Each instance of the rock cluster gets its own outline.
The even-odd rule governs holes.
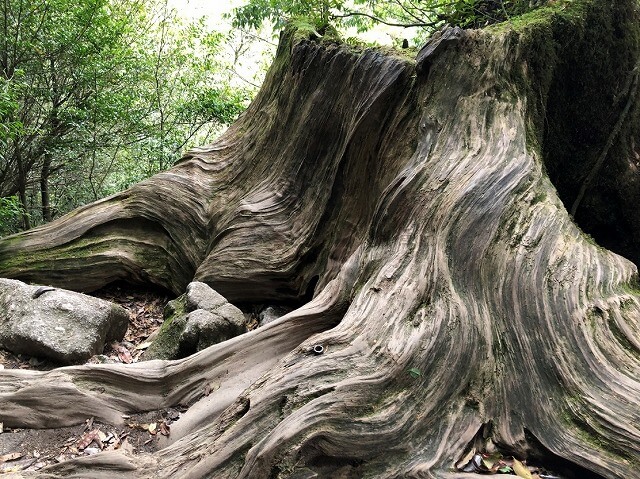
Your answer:
[[[246,320],[241,310],[231,304],[221,295],[204,283],[200,282],[193,282],[188,285],[186,293],[168,303],[165,308],[163,324],[152,344],[144,355],[144,359],[171,359],[182,358],[213,345],[241,334],[247,331]]]

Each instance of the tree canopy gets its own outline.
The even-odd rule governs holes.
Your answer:
[[[288,24],[318,36],[330,31],[365,31],[379,24],[414,27],[414,34],[408,35],[416,45],[445,23],[470,28],[499,22],[545,3],[520,0],[395,0],[390,2],[371,0],[249,0],[232,12],[233,31],[227,34],[211,30],[204,20],[187,22],[179,17],[166,0],[34,0],[6,0],[0,8],[2,18],[0,100],[0,236],[46,222],[82,204],[112,194],[171,166],[186,148],[210,141],[224,125],[230,124],[246,106],[259,85],[243,78],[235,66],[266,21],[276,32]],[[223,49],[237,43],[233,57],[222,57]]]
[[[186,24],[163,1],[145,2],[134,0],[7,0],[0,5],[1,26],[0,141],[2,148],[0,160],[0,209],[5,219],[0,234],[14,230],[18,220],[23,228],[46,221],[79,205],[122,189],[171,165],[186,147],[207,141],[222,125],[229,124],[244,109],[254,87],[231,86],[229,72],[219,54],[226,39],[223,34],[209,31],[204,21]],[[16,204],[22,212],[16,217]]]
[[[321,30],[330,24],[334,27],[341,28],[355,27],[361,30],[366,30],[377,24],[383,24],[408,28],[422,28],[428,34],[447,24],[464,28],[473,28],[501,22],[524,13],[544,4],[546,0],[370,0],[248,0],[246,4],[234,10],[234,24],[241,27],[260,28],[264,21],[268,21],[277,29],[281,29],[285,24],[303,19]]]

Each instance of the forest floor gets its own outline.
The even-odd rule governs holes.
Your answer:
[[[169,435],[171,422],[177,420],[186,408],[177,407],[123,418],[126,426],[120,428],[100,423],[91,418],[86,418],[85,423],[77,426],[44,430],[8,428],[0,424],[0,474],[24,471],[37,471],[46,466],[76,457],[95,454],[101,451],[122,449],[132,453],[156,451],[159,435]],[[115,284],[91,294],[118,304],[127,310],[130,318],[129,327],[123,340],[106,345],[102,354],[94,356],[86,363],[128,363],[137,362],[148,345],[148,339],[162,324],[164,307],[171,298],[168,293],[155,290],[136,290],[126,285]],[[0,369],[25,369],[45,371],[61,366],[48,360],[11,353],[0,349]]]

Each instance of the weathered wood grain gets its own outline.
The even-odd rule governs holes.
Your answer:
[[[490,423],[494,443],[521,457],[549,452],[608,478],[640,478],[640,296],[635,288],[638,269],[629,261],[596,245],[576,227],[548,178],[536,141],[539,101],[527,80],[527,44],[552,33],[542,21],[532,30],[471,31],[432,60],[427,75],[416,75],[414,63],[370,50],[359,52],[345,46],[284,39],[264,87],[249,109],[216,144],[192,151],[174,168],[123,193],[84,208],[45,227],[0,241],[0,274],[80,289],[98,287],[116,278],[156,283],[178,292],[195,276],[237,302],[303,299],[314,276],[319,278],[312,301],[273,323],[179,361],[65,368],[47,373],[0,371],[0,419],[10,426],[55,427],[82,421],[87,415],[117,423],[123,414],[189,402],[193,407],[175,426],[162,452],[152,456],[100,455],[100,463],[78,460],[49,468],[49,476],[234,478],[303,477],[451,477],[450,469],[481,428]],[[596,2],[581,1],[575,17]],[[322,355],[311,354],[316,343],[325,347]],[[213,394],[202,395],[208,383]]]

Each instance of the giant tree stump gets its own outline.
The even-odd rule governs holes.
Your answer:
[[[290,301],[304,305],[273,323],[179,361],[63,368],[49,372],[0,371],[0,418],[7,426],[41,428],[75,424],[90,416],[113,423],[122,422],[121,415],[187,403],[192,407],[175,426],[165,448],[157,455],[106,453],[49,467],[47,476],[272,478],[285,477],[463,477],[448,471],[480,432],[504,450],[522,457],[544,456],[581,465],[595,477],[640,478],[640,299],[635,264],[595,244],[574,222],[546,173],[547,169],[567,184],[576,171],[563,172],[557,158],[581,159],[559,150],[565,126],[609,104],[612,126],[627,100],[614,102],[607,95],[622,88],[638,59],[639,18],[636,0],[562,2],[501,26],[465,33],[438,46],[418,62],[392,54],[284,35],[264,87],[246,112],[215,144],[191,151],[175,167],[121,193],[82,208],[43,227],[0,240],[0,275],[88,291],[116,280],[156,284],[179,294],[192,279],[205,281],[235,303]],[[553,92],[572,82],[589,85],[589,67],[572,73],[571,64],[611,67],[593,63],[587,53],[595,43],[615,57],[619,84],[601,85],[604,98],[590,98],[579,104],[599,106],[592,112],[574,106],[563,113]],[[638,109],[635,105],[610,150],[630,166],[629,138],[638,138]],[[610,137],[605,133],[590,155],[597,157]],[[603,174],[630,175],[629,169],[610,167]],[[311,353],[316,343],[325,346],[322,356]],[[585,203],[600,193],[587,191]]]

